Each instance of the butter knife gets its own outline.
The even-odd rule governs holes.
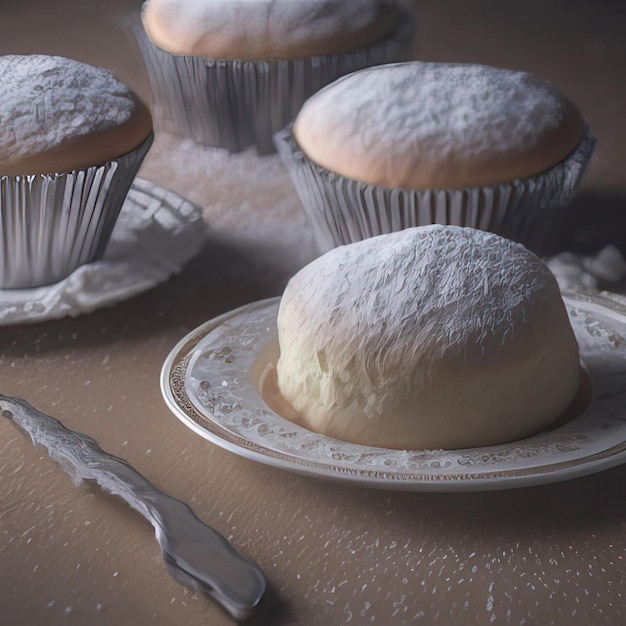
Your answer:
[[[60,421],[37,410],[24,400],[0,394],[0,415],[11,420],[29,434],[34,445],[40,444],[47,448],[49,455],[74,477],[76,484],[82,480],[93,480],[105,491],[121,497],[152,524],[168,571],[179,583],[212,597],[237,620],[247,619],[257,611],[266,589],[266,581],[259,567],[236,551],[222,535],[201,521],[186,504],[166,494],[155,487],[124,460],[104,452],[93,438],[66,428]]]

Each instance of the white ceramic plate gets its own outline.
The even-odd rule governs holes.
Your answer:
[[[86,313],[127,299],[155,286],[181,270],[185,263],[198,253],[206,239],[201,211],[178,195],[148,181],[136,178],[132,184],[117,221],[103,258],[80,267],[65,279],[55,284],[29,289],[0,290],[0,325],[38,322]]]
[[[161,387],[166,403],[179,419],[202,437],[241,456],[298,473],[376,488],[412,491],[464,491],[511,488],[560,481],[599,471],[626,462],[626,306],[603,295],[589,296],[577,295],[564,298],[593,386],[593,400],[579,416],[559,428],[508,444],[460,450],[392,450],[347,443],[309,431],[281,417],[263,401],[253,381],[264,359],[262,351],[276,336],[276,318],[279,302],[278,298],[250,304],[205,323],[185,337],[170,353],[162,368]]]

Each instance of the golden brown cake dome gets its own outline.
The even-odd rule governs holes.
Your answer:
[[[9,55],[0,57],[0,81],[2,88],[0,95],[0,175],[23,175],[65,172],[106,162],[130,152],[148,137],[152,130],[151,116],[147,108],[128,87],[120,82],[107,70],[59,56],[37,55]]]
[[[302,151],[318,165],[348,178],[386,187],[452,189],[485,186],[533,176],[547,170],[567,157],[581,141],[586,126],[576,107],[556,88],[536,75],[482,65],[417,62],[409,62],[368,68],[342,78],[310,97],[301,110],[294,124],[294,135]]]
[[[143,5],[142,18],[145,31],[153,42],[164,50],[174,54],[225,59],[257,60],[262,59],[286,59],[339,53],[365,47],[389,34],[399,19],[392,0],[149,0]]]

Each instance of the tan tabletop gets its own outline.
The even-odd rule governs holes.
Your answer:
[[[263,568],[272,589],[273,605],[250,623],[283,625],[412,624],[618,625],[626,623],[625,549],[626,533],[626,465],[560,484],[478,493],[403,493],[353,487],[297,475],[247,460],[209,443],[181,424],[164,404],[158,384],[162,363],[179,339],[206,320],[246,303],[279,294],[290,275],[315,255],[310,230],[278,157],[259,158],[249,153],[228,158],[186,141],[159,135],[139,175],[174,191],[201,207],[208,225],[206,247],[180,274],[144,294],[87,315],[36,324],[0,328],[0,392],[21,397],[75,429],[94,436],[104,449],[124,458],[159,487],[184,501]],[[178,585],[166,572],[151,526],[120,499],[85,484],[74,486],[70,477],[8,420],[0,420],[0,623],[6,626],[46,624],[123,625],[218,625],[232,622],[215,603]],[[579,105],[598,137],[598,146],[560,245],[590,251],[612,241],[626,249],[626,79],[626,5],[610,0],[530,0],[518,3],[495,0],[416,1],[419,24],[416,59],[479,62],[536,72],[553,81]],[[139,0],[24,0],[2,3],[0,14],[0,53],[58,53],[108,67],[147,97],[147,84],[138,50],[127,28],[128,18],[140,8]]]

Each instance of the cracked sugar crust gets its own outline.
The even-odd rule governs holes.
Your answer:
[[[150,113],[129,88],[115,79],[107,70],[62,57],[42,55],[9,55],[0,57],[0,81],[3,87],[0,97],[0,175],[10,175],[64,172],[105,162],[130,152],[149,135],[152,127]]]
[[[173,54],[235,60],[258,60],[287,59],[340,53],[369,46],[388,35],[398,23],[398,11],[393,0],[149,0],[143,5],[142,18],[146,33],[156,45]]]
[[[522,246],[492,234],[467,228],[430,226],[383,235],[331,250],[298,272],[288,284],[282,298],[278,318],[280,353],[277,369],[279,391],[300,416],[302,423],[312,430],[352,442],[394,448],[454,448],[493,444],[516,439],[538,431],[562,416],[578,392],[581,378],[578,347],[555,279],[543,262]]]
[[[461,188],[488,185],[536,175],[559,163],[573,151],[583,137],[585,124],[576,108],[554,86],[532,74],[480,65],[410,62],[361,70],[339,80],[315,94],[305,103],[294,124],[294,134],[301,148],[314,162],[341,175],[368,183],[390,187],[413,188]]]

